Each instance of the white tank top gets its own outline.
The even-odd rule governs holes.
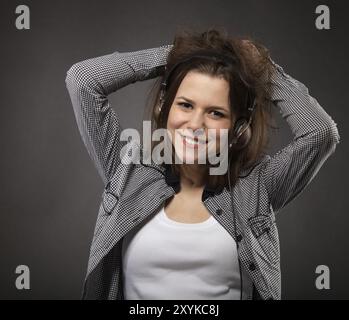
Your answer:
[[[208,300],[212,299],[227,300],[240,299],[240,277],[236,243],[229,234],[213,216],[200,223],[184,223],[175,221],[169,218],[162,207],[159,212],[144,221],[126,235],[123,241],[122,254],[124,294],[126,300],[196,300]],[[249,281],[243,273],[243,299],[251,299],[251,286]]]

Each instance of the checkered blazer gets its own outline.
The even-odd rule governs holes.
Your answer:
[[[121,250],[123,237],[148,217],[156,213],[165,200],[179,191],[179,178],[172,175],[168,167],[153,163],[122,164],[120,150],[127,143],[120,140],[121,129],[118,116],[109,104],[108,95],[127,85],[160,76],[172,45],[164,45],[159,47],[130,52],[116,52],[74,63],[67,72],[66,82],[80,134],[89,154],[105,185],[102,196],[90,251],[87,271],[83,286],[82,299],[124,299]],[[254,297],[265,299],[281,299],[280,251],[277,227],[275,221],[275,214],[297,196],[310,183],[326,160],[335,150],[340,138],[336,124],[314,98],[310,96],[307,87],[287,74],[279,65],[272,61],[277,70],[272,78],[272,102],[287,122],[293,134],[293,140],[273,156],[265,155],[252,169],[241,172],[237,183],[232,190],[233,196],[233,212],[231,206],[229,191],[225,188],[212,190],[206,186],[202,195],[202,202],[210,213],[227,231],[235,241],[239,242],[238,252],[242,269],[248,276],[255,291]],[[233,219],[234,212],[237,218],[237,233],[235,238]],[[142,145],[132,145],[137,148],[142,152]]]

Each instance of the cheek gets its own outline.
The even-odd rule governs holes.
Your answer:
[[[167,121],[167,127],[169,130],[173,130],[181,127],[181,126],[185,121],[185,120],[180,112],[178,112],[173,108],[171,108],[169,114]]]
[[[209,138],[213,138],[211,139],[216,142],[216,146],[219,147],[221,139],[222,141],[223,145],[226,140],[227,142],[228,137],[228,133],[230,128],[230,122],[228,122],[226,123],[222,124],[215,127],[211,127],[208,133],[209,137]]]
[[[175,130],[179,128],[180,126],[179,122],[178,121],[178,117],[175,112],[171,109],[168,116],[167,123],[167,133],[171,136],[169,137],[171,141],[174,141],[175,137]]]

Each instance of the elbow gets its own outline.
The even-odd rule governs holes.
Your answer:
[[[79,88],[88,86],[90,77],[88,75],[87,69],[82,62],[77,62],[70,67],[66,73],[66,75],[65,82],[68,89],[73,88]]]
[[[327,124],[317,131],[316,137],[319,144],[319,148],[321,149],[323,153],[327,154],[331,154],[335,151],[336,147],[336,146],[340,141],[340,137],[339,132],[337,126],[337,124],[331,119]]]
[[[334,144],[338,144],[340,141],[340,137],[337,125],[338,124],[333,121],[330,127],[330,131],[329,135]]]
[[[311,97],[310,97],[314,104],[316,105],[312,106],[319,110],[319,112],[318,125],[315,126],[316,137],[317,136],[321,138],[317,140],[322,142],[322,144],[333,146],[337,145],[340,141],[340,137],[336,122],[335,122],[329,114],[327,114],[325,110],[321,107],[315,98]]]
[[[340,137],[339,132],[337,127],[337,123],[335,123],[331,118],[331,120],[324,131],[325,137],[326,137],[325,141],[328,141],[328,144],[333,145],[335,145],[339,143],[340,141]]]
[[[81,68],[79,64],[80,63],[76,63],[71,66],[66,73],[65,84],[66,82],[67,87],[73,83],[80,83],[82,79],[81,72]]]

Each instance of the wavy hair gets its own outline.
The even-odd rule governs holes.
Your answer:
[[[275,68],[270,60],[269,50],[251,37],[230,37],[225,29],[219,29],[215,27],[202,32],[187,28],[180,30],[175,34],[172,50],[168,53],[166,70],[170,69],[179,61],[200,50],[212,50],[220,54],[229,56],[238,62],[236,66],[237,70],[231,70],[231,66],[225,65],[217,61],[199,59],[186,63],[180,64],[176,67],[168,80],[166,92],[160,115],[158,111],[161,87],[161,83],[164,79],[165,74],[158,78],[153,87],[149,96],[152,126],[153,130],[166,127],[169,112],[178,89],[182,81],[188,72],[194,70],[200,73],[225,79],[229,83],[230,93],[231,122],[233,128],[236,120],[245,116],[247,111],[246,98],[248,92],[252,92],[256,102],[256,106],[249,129],[240,137],[239,144],[229,149],[230,165],[229,172],[224,175],[208,175],[208,185],[214,188],[219,185],[227,186],[229,173],[231,182],[233,186],[238,179],[241,170],[248,169],[256,165],[264,154],[269,143],[269,128],[274,128],[273,112],[270,99],[270,78]],[[247,42],[254,45],[258,52],[258,58],[246,47]],[[179,164],[172,163],[171,168],[175,174],[179,174]],[[235,74],[239,74],[243,81],[237,81]],[[156,145],[160,142],[152,142],[152,151]],[[229,129],[229,137],[232,133],[232,129]]]

